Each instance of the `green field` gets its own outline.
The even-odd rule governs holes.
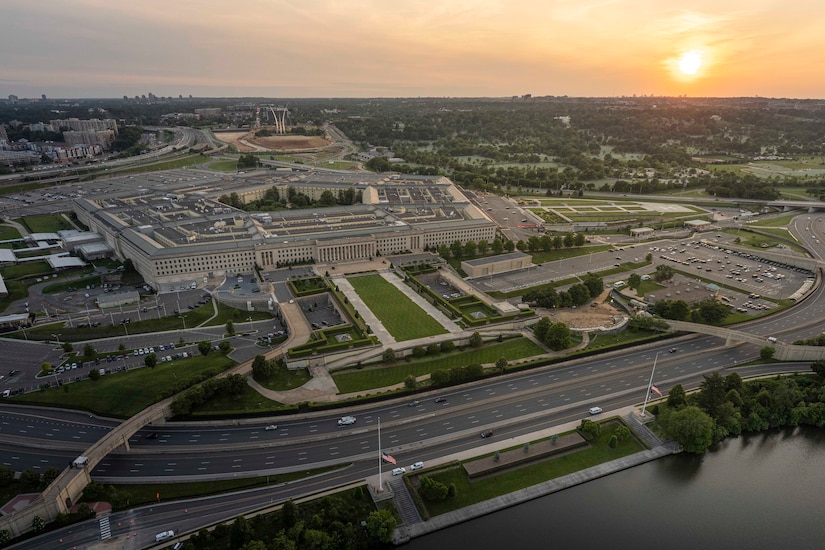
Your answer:
[[[220,160],[209,163],[208,168],[212,170],[220,171],[233,172],[238,171],[238,160]]]
[[[455,485],[456,497],[438,502],[424,501],[430,517],[438,515],[465,507],[591,467],[645,450],[633,437],[618,443],[617,448],[610,448],[608,442],[614,430],[619,424],[615,422],[602,424],[601,434],[591,442],[590,448],[554,458],[544,460],[508,471],[488,476],[471,481],[463,468],[459,466],[427,473],[428,476],[448,486]]]
[[[204,374],[209,372],[216,374],[225,370],[233,365],[234,361],[216,352],[212,352],[206,357],[200,356],[187,359],[174,360],[168,363],[160,363],[152,369],[146,367],[102,376],[98,381],[86,380],[10,398],[13,402],[45,405],[90,411],[99,415],[126,418],[133,416],[150,405],[160,400],[173,389],[187,386],[201,379]]]
[[[403,341],[430,336],[448,333],[443,327],[399,290],[380,275],[375,274],[350,278],[348,280],[367,306],[378,318],[384,326],[397,341]]]
[[[352,393],[391,386],[403,382],[407,375],[421,376],[429,374],[437,370],[443,370],[475,364],[492,364],[501,357],[507,358],[511,363],[516,360],[541,355],[547,351],[526,338],[518,338],[475,349],[466,349],[449,353],[435,358],[425,358],[409,361],[401,360],[397,364],[366,368],[359,370],[357,368],[332,374],[340,393]]]
[[[19,231],[14,227],[0,225],[0,241],[6,240],[17,239],[21,238]]]
[[[15,220],[25,226],[31,233],[53,233],[62,230],[68,230],[73,229],[72,225],[62,216],[57,213],[52,215],[47,215],[27,216],[21,219]]]

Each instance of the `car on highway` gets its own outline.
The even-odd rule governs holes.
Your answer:
[[[401,475],[405,473],[406,473],[406,469],[403,467],[397,467],[392,470],[392,476]]]
[[[277,430],[277,425],[269,425],[265,427],[266,432],[267,431],[270,431]]]
[[[419,405],[420,404],[419,401],[416,400],[411,402],[407,405],[410,407],[414,407]]]
[[[355,423],[356,422],[356,418],[352,416],[342,416],[338,421],[338,425],[340,426],[351,425]]]
[[[416,462],[410,466],[410,470],[413,471],[418,470],[424,468],[424,463],[420,461]]]
[[[679,350],[675,347],[671,348],[670,347],[669,353],[674,353],[678,351]]]
[[[157,439],[159,436],[160,435],[156,432],[151,432],[145,437],[148,439]]]
[[[443,403],[447,402],[447,399],[444,397],[438,397],[434,399],[435,404],[436,403]]]
[[[174,537],[175,534],[173,530],[168,530],[157,534],[155,538],[156,542],[160,542],[171,538]]]
[[[493,431],[491,430],[488,430],[484,431],[480,434],[481,438],[489,438],[493,436]]]
[[[591,407],[589,410],[589,414],[594,415],[595,415],[599,414],[603,412],[603,409],[600,407]]]

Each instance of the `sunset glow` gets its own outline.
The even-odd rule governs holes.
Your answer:
[[[344,3],[327,0],[235,0],[113,2],[106,0],[5,0],[0,21],[0,96],[113,97],[150,92],[160,95],[318,97],[576,95],[757,95],[781,97],[821,97],[825,88],[825,72],[814,70],[822,65],[825,3],[806,2],[804,16],[775,0],[695,1],[689,7],[647,0],[511,0],[447,0],[437,3],[358,0]]]
[[[691,50],[683,54],[678,63],[679,68],[685,75],[695,75],[702,64],[702,52],[697,50]]]

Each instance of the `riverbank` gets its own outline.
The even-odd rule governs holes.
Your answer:
[[[393,478],[385,481],[370,477],[369,482],[376,500],[392,498],[403,520],[393,533],[393,543],[399,545],[419,537],[577,485],[680,452],[680,448],[675,442],[663,442],[645,426],[645,422],[653,418],[649,414],[643,419],[635,406],[619,410],[614,416],[621,416],[637,437],[648,445],[649,449],[570,474],[546,481],[524,489],[503,495],[457,510],[422,520],[403,479]],[[558,433],[574,430],[579,423],[573,422],[535,433],[513,438],[507,442],[507,446],[516,446]],[[466,460],[501,447],[501,441],[431,462],[428,466]]]

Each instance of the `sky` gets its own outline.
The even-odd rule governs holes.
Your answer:
[[[153,93],[158,96],[233,97],[501,97],[517,95],[622,96],[636,95],[824,98],[825,88],[825,1],[816,0],[401,0],[2,0],[0,7],[0,96],[71,98],[132,96]]]

